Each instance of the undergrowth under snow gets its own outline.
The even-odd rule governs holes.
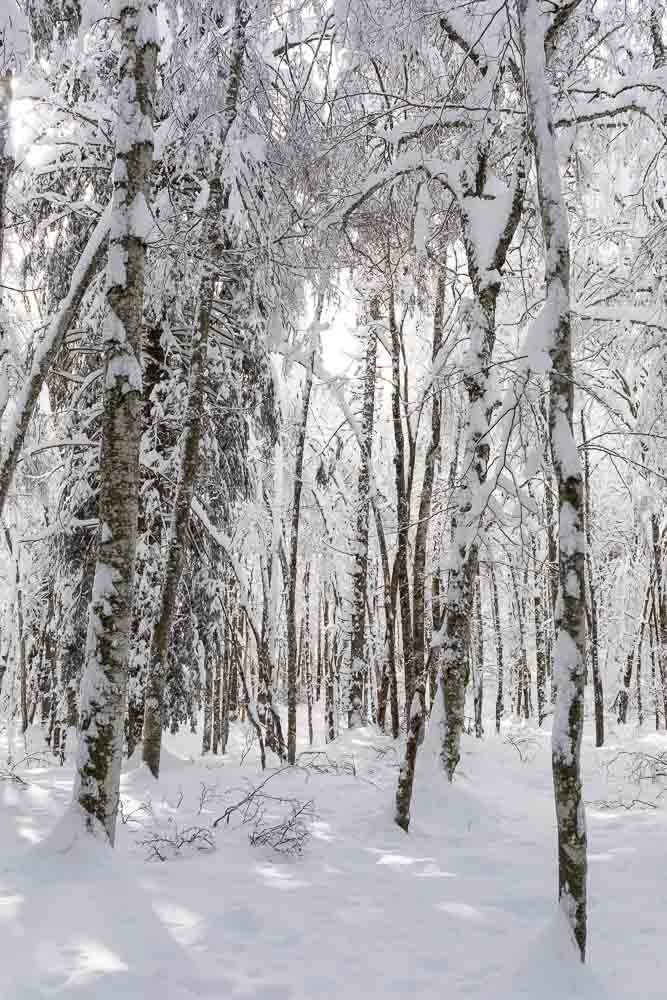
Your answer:
[[[38,757],[17,767],[13,778],[0,779],[0,995],[11,1000],[63,997],[73,1000],[165,1000],[249,998],[256,1000],[368,1000],[375,997],[576,1000],[664,997],[667,961],[659,940],[667,911],[667,884],[663,875],[667,822],[660,780],[633,783],[631,751],[667,752],[665,736],[624,736],[625,743],[584,751],[590,849],[589,966],[580,967],[555,910],[555,842],[548,733],[522,728],[465,740],[458,781],[448,788],[427,752],[420,756],[411,830],[407,836],[391,822],[398,756],[393,743],[372,729],[346,733],[320,756],[302,756],[301,767],[273,774],[263,788],[264,797],[231,810],[269,775],[260,773],[254,751],[247,752],[245,727],[238,725],[227,757],[198,758],[196,736],[168,737],[159,783],[135,760],[126,764],[115,851],[82,832],[80,820],[69,808],[73,770]]]

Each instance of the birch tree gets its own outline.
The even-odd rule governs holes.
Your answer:
[[[110,842],[114,842],[119,793],[127,687],[128,652],[137,529],[141,424],[142,376],[140,359],[147,238],[151,223],[148,205],[150,173],[153,153],[153,114],[158,46],[156,3],[151,0],[123,0],[120,11],[120,35],[118,113],[107,281],[108,312],[105,330],[104,408],[100,465],[99,523],[96,567],[90,608],[85,668],[80,703],[80,739],[75,796],[91,832],[101,826]]]
[[[545,49],[547,23],[535,0],[517,0],[530,137],[533,147],[545,251],[545,301],[541,315],[550,361],[549,438],[558,493],[559,527],[559,589],[556,617],[557,632],[554,665],[557,692],[552,735],[552,764],[558,837],[558,897],[583,962],[586,951],[587,923],[587,843],[580,760],[584,710],[586,609],[585,604],[586,547],[585,543],[583,474],[573,431],[574,385],[570,291],[570,255],[567,210],[562,190]]]
[[[405,757],[400,769],[396,797],[395,822],[407,832],[410,820],[410,807],[412,798],[418,746],[422,742],[426,720],[426,696],[425,617],[426,560],[433,490],[440,450],[442,411],[441,395],[438,384],[438,367],[441,362],[446,288],[445,273],[443,269],[438,272],[436,283],[432,346],[431,377],[426,390],[432,396],[431,409],[431,437],[426,454],[415,546],[414,573],[414,633],[413,642],[415,673],[415,690],[410,708]]]

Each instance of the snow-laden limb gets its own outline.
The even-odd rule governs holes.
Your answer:
[[[589,307],[582,303],[573,303],[571,311],[578,319],[592,322],[609,323],[617,323],[628,327],[635,324],[663,332],[667,332],[667,319],[660,312],[647,308],[624,306],[612,308],[595,306]]]
[[[627,91],[637,89],[658,92],[667,97],[667,71],[664,67],[640,73],[634,76],[624,76],[614,80],[601,79],[597,82],[593,81],[587,85],[579,84],[575,87],[570,88],[570,93],[577,93],[586,95],[590,98],[596,98],[601,96],[614,98]]]
[[[470,18],[452,8],[440,15],[440,25],[447,35],[449,39],[459,47],[465,55],[476,67],[482,76],[486,76],[488,71],[488,62],[479,38],[470,38]]]
[[[13,415],[4,432],[4,444],[0,466],[0,514],[2,514],[29,425],[47,375],[77,314],[81,302],[99,268],[104,256],[110,221],[110,208],[107,208],[98,221],[78,262],[71,279],[69,290],[35,349],[31,368],[14,404]]]
[[[425,157],[419,149],[400,155],[385,169],[370,175],[358,193],[349,197],[337,211],[330,213],[329,226],[338,226],[342,223],[346,223],[352,214],[371,196],[400,177],[421,172],[431,179],[438,181],[450,190],[455,197],[462,198],[463,190],[460,178],[464,165],[462,161],[446,161],[436,157]]]
[[[651,102],[621,96],[596,103],[588,101],[573,101],[567,105],[567,111],[559,112],[554,122],[556,128],[569,128],[579,124],[584,124],[631,112],[641,115],[651,121],[664,137],[665,133],[660,121],[660,114]]]
[[[586,949],[586,917],[587,841],[580,768],[580,755],[584,708],[586,614],[585,591],[585,555],[583,475],[573,431],[574,389],[570,300],[570,251],[567,210],[562,191],[552,103],[545,56],[545,19],[534,0],[517,0],[530,134],[534,150],[540,209],[545,246],[545,272],[546,300],[542,313],[542,340],[551,360],[550,385],[549,434],[559,498],[559,598],[556,612],[557,640],[554,658],[554,676],[557,694],[552,737],[552,765],[558,833],[559,899],[583,962]]]

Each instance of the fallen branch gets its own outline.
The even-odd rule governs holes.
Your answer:
[[[178,854],[185,848],[193,848],[199,851],[211,851],[215,849],[215,843],[213,835],[209,828],[196,826],[184,828],[174,826],[172,830],[163,832],[154,831],[139,843],[148,850],[147,859],[155,859],[165,862],[170,852],[174,855]]]

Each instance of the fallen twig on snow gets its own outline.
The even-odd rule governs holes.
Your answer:
[[[241,825],[250,825],[252,828],[249,835],[250,843],[254,846],[268,846],[280,853],[293,854],[302,854],[306,843],[310,836],[310,829],[307,821],[311,821],[316,817],[313,800],[302,801],[290,796],[272,795],[265,791],[266,784],[278,775],[286,772],[294,773],[294,767],[285,767],[273,772],[257,786],[251,786],[246,794],[236,802],[230,804],[212,824],[213,828],[224,822],[228,826],[234,816],[238,816]],[[276,817],[271,811],[280,808],[282,814]],[[287,815],[283,814],[285,808],[289,809]]]
[[[211,851],[215,849],[215,841],[211,830],[206,827],[194,826],[185,828],[174,825],[172,829],[161,831],[153,831],[145,838],[138,843],[148,850],[147,859],[155,859],[165,862],[170,851],[174,855],[180,853],[182,849],[188,847],[200,851]]]

